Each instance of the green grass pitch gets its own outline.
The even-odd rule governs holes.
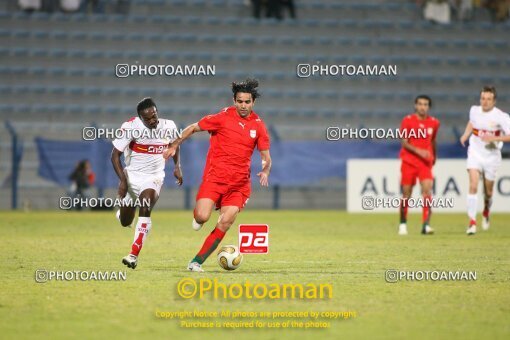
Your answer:
[[[255,339],[345,339],[349,338],[426,339],[510,339],[510,214],[493,214],[491,230],[472,237],[465,236],[465,214],[434,214],[431,222],[437,233],[432,236],[420,236],[420,215],[411,213],[406,237],[397,236],[397,215],[375,214],[350,215],[344,212],[322,211],[243,211],[222,244],[237,244],[237,224],[242,223],[266,223],[270,225],[270,253],[266,255],[246,255],[240,268],[232,272],[223,271],[217,264],[215,254],[204,264],[205,274],[188,273],[185,267],[212,228],[212,221],[197,233],[191,229],[191,211],[158,211],[153,212],[153,228],[143,248],[137,270],[127,269],[127,281],[53,281],[36,284],[33,273],[38,269],[55,270],[125,270],[120,259],[129,252],[134,230],[120,227],[113,213],[75,212],[1,212],[2,252],[0,283],[0,321],[2,338],[90,338],[137,339],[144,338],[199,339],[222,336]],[[156,311],[195,311],[355,311],[357,316],[346,320],[329,320],[330,328],[321,329],[182,329],[178,320],[160,319],[155,316]],[[267,300],[197,298],[187,300],[177,296],[176,287],[179,279],[190,277],[218,279],[223,284],[243,283],[247,280],[253,283],[329,283],[333,285],[333,298],[318,300]],[[407,281],[387,284],[383,275],[387,269],[415,270],[477,271],[477,281]],[[210,220],[216,221],[217,213]]]

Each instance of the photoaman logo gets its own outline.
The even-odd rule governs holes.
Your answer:
[[[326,283],[317,284],[313,283],[304,284],[300,283],[253,283],[247,280],[243,283],[238,283],[226,284],[222,283],[216,278],[212,279],[206,278],[195,279],[190,277],[182,278],[177,284],[177,294],[182,298],[186,299],[210,297],[214,299],[298,299],[331,299],[333,295],[333,288],[332,284]]]
[[[240,253],[245,254],[267,254],[269,247],[269,226],[266,224],[240,224],[239,227],[239,249]]]

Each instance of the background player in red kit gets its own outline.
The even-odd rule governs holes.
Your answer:
[[[401,168],[401,185],[403,196],[400,208],[400,216],[399,235],[407,235],[407,213],[408,207],[407,202],[410,197],[417,178],[419,179],[424,203],[422,219],[422,234],[433,234],[433,230],[430,226],[431,207],[433,179],[432,168],[435,163],[436,157],[436,137],[440,124],[437,119],[427,114],[432,104],[431,98],[425,95],[418,95],[415,100],[415,112],[407,116],[402,120],[400,130],[405,132],[410,137],[402,140],[402,148],[400,153],[400,157],[402,161]],[[419,134],[419,130],[426,131],[426,138]]]
[[[271,169],[270,142],[267,130],[261,118],[252,110],[256,99],[259,95],[257,90],[258,84],[257,80],[247,79],[246,81],[232,84],[234,106],[228,107],[217,113],[206,116],[196,123],[190,125],[182,132],[182,137],[175,140],[165,152],[164,158],[172,157],[180,144],[195,132],[206,131],[210,133],[210,146],[208,152],[201,185],[197,194],[192,228],[199,231],[203,224],[208,221],[215,205],[220,211],[220,216],[214,229],[206,239],[199,251],[187,266],[190,271],[203,272],[201,265],[217,247],[230,227],[234,222],[237,215],[247,202],[251,192],[250,171],[251,157],[255,148],[259,150],[262,161],[262,171],[257,174],[260,178],[260,184],[268,187],[268,177]]]

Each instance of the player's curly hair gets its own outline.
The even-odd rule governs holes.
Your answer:
[[[245,93],[250,93],[254,102],[259,96],[260,98],[260,94],[258,91],[259,82],[256,79],[248,78],[244,81],[240,82],[233,82],[232,85],[232,90],[234,99],[235,99],[238,92]]]
[[[145,97],[147,98],[143,98],[137,105],[137,112],[139,116],[142,111],[151,107],[157,107],[153,99],[149,97]]]

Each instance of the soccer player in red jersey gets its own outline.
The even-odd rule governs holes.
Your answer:
[[[431,98],[425,95],[418,95],[415,100],[415,112],[406,116],[402,121],[400,128],[406,138],[402,138],[402,147],[400,152],[401,164],[401,185],[403,196],[400,208],[400,216],[399,235],[407,235],[407,221],[408,199],[411,197],[412,191],[417,179],[419,179],[424,203],[422,218],[422,234],[433,234],[434,230],[430,227],[430,223],[433,179],[432,168],[436,160],[436,137],[440,124],[438,120],[428,114],[432,104]]]
[[[220,216],[214,229],[206,239],[199,251],[188,265],[188,270],[196,272],[203,272],[202,265],[207,258],[217,247],[230,227],[235,221],[237,215],[246,204],[250,196],[251,190],[250,171],[251,159],[255,146],[259,150],[262,162],[262,170],[257,175],[262,186],[268,186],[268,177],[271,169],[270,142],[268,133],[263,121],[253,110],[254,103],[259,95],[257,88],[259,83],[251,78],[246,81],[232,84],[234,106],[228,107],[217,113],[206,116],[197,122],[187,127],[183,132],[181,138],[177,138],[164,153],[165,158],[171,157],[182,142],[195,133],[201,131],[207,131],[210,135],[210,145],[207,156],[201,185],[197,194],[192,228],[199,231],[203,224],[209,220],[214,206],[220,210]]]

